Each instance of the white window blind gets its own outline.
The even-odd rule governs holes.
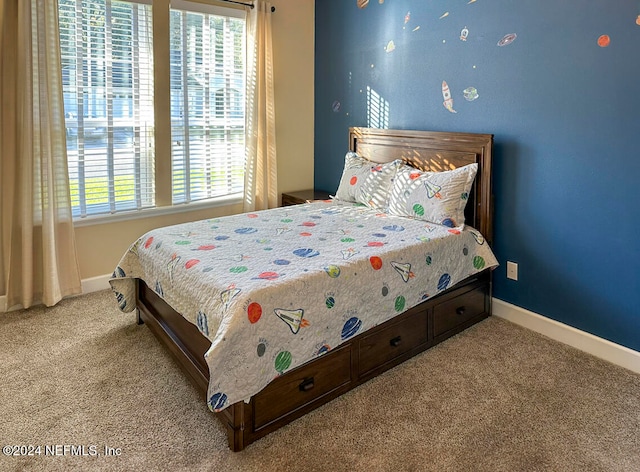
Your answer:
[[[245,67],[246,60],[245,20],[222,13],[210,6],[173,0],[170,15],[171,113],[173,204],[184,203],[243,192],[244,183],[245,137]]]
[[[59,18],[64,102],[67,132],[68,165],[73,211],[75,217],[145,208],[154,206],[154,145],[152,6],[133,2],[109,0],[59,0]]]

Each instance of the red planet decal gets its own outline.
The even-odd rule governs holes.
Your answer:
[[[378,270],[381,269],[382,265],[382,261],[380,257],[376,256],[372,256],[371,258],[370,256],[370,261],[371,265],[374,270]]]
[[[249,322],[253,324],[257,322],[260,318],[262,314],[262,308],[260,304],[253,302],[248,306],[247,310]]]
[[[145,248],[148,249],[152,243],[154,238],[153,239],[153,236],[147,239],[144,245]]]
[[[376,241],[375,241],[367,243],[367,246],[372,247],[381,247],[385,244],[384,243]]]
[[[250,218],[256,218],[259,216],[256,214],[248,214],[247,217]]]
[[[608,35],[602,35],[598,37],[597,42],[598,45],[603,48],[606,47],[608,47],[610,44],[611,39],[610,38]]]
[[[412,172],[411,174],[410,172],[409,178],[412,180],[414,180],[420,177],[421,175],[420,173],[416,172]]]
[[[258,275],[258,278],[262,279],[271,280],[278,278],[280,276],[275,272],[263,272]]]
[[[307,236],[312,236],[312,234],[307,232],[304,232],[300,233],[300,236],[309,237]]]
[[[351,177],[350,181],[350,185],[355,185],[357,182],[357,176],[352,176],[354,177]]]
[[[459,235],[461,232],[459,230],[455,229],[449,229],[448,232],[450,232],[452,234]]]

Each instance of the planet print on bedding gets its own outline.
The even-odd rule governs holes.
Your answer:
[[[213,342],[205,357],[210,371],[222,373],[209,388],[209,408],[216,410],[254,395],[277,376],[298,366],[331,348],[337,347],[368,329],[412,308],[428,294],[437,294],[482,268],[493,267],[496,262],[480,234],[467,227],[455,235],[449,234],[449,228],[415,219],[390,215],[380,216],[378,210],[341,202],[315,202],[310,204],[267,210],[270,214],[250,219],[252,226],[246,226],[247,216],[243,214],[220,219],[213,230],[209,222],[193,222],[178,228],[154,230],[143,236],[137,246],[138,254],[128,250],[113,278],[123,284],[135,277],[151,280],[162,287],[165,300],[181,313],[192,313],[191,322]],[[298,231],[275,231],[277,227],[262,220],[277,222],[281,229],[307,229],[315,235],[303,238]],[[123,287],[120,291],[123,301],[129,301],[129,292]],[[234,378],[252,378],[240,388]],[[459,267],[447,267],[454,253]],[[264,252],[263,239],[268,239],[272,251]],[[197,264],[193,265],[194,248],[210,249],[197,251]],[[143,243],[151,238],[152,242],[147,249]],[[174,244],[188,239],[189,244]],[[152,276],[144,275],[147,267]]]

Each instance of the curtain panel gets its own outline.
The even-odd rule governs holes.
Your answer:
[[[81,283],[77,259],[69,189],[59,46],[57,0],[0,0],[0,111],[0,212],[0,294],[5,300],[3,310],[43,303],[48,306],[54,305],[65,296],[81,293]]]
[[[274,81],[271,16],[271,3],[258,0],[248,14],[247,21],[248,42],[247,47],[247,102],[246,153],[244,211],[252,211],[278,207],[275,120]]]

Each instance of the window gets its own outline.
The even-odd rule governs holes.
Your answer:
[[[170,23],[171,37],[171,99],[173,187],[173,203],[182,203],[240,192],[243,188],[244,149],[244,20],[181,9],[171,9]]]
[[[126,2],[59,0],[60,39],[67,141],[68,167],[74,217],[152,207],[154,203],[154,164],[153,55],[151,6]]]
[[[169,31],[169,38],[159,38],[154,33],[153,3],[148,0],[59,0],[59,14],[64,103],[67,132],[68,166],[74,218],[156,207],[156,201],[179,204],[242,193],[244,181],[245,77],[245,28],[244,11],[176,0],[172,0],[166,27],[155,27],[159,31]],[[159,119],[154,108],[165,96],[171,119]],[[155,75],[153,57],[167,60],[158,70],[170,70],[169,77]],[[158,134],[171,137],[170,149],[155,148]],[[171,169],[170,180],[158,174],[159,169]],[[155,182],[170,182],[172,186],[159,185]]]

